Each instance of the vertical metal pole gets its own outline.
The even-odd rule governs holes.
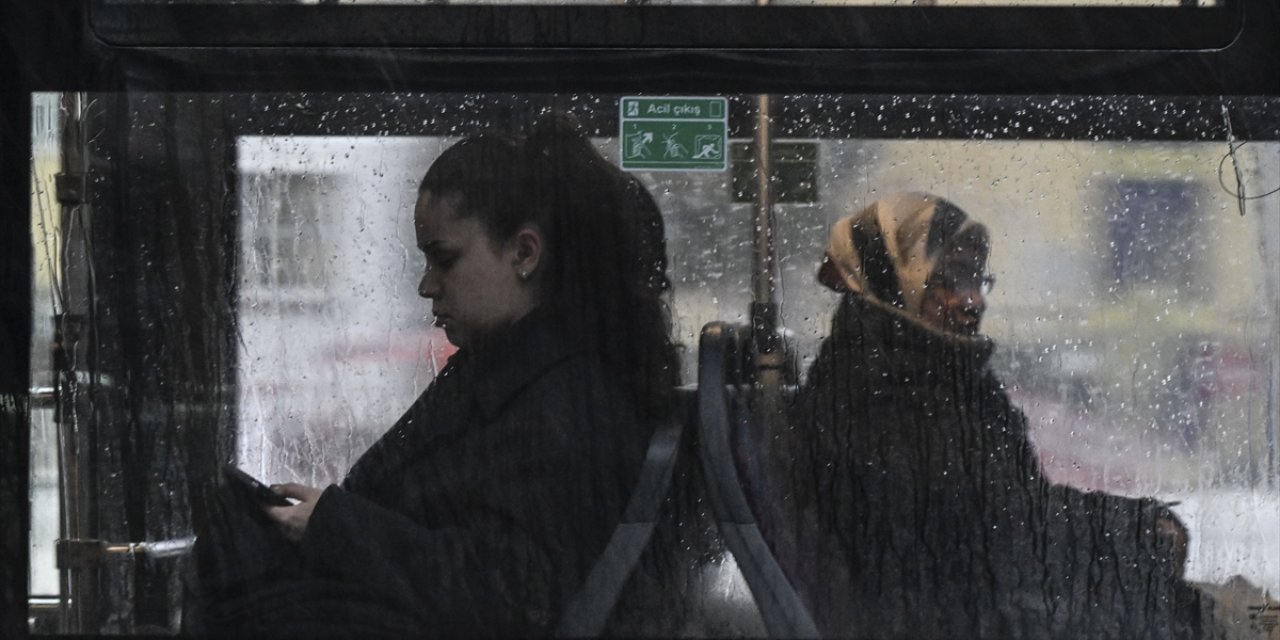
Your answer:
[[[87,97],[82,93],[65,93],[60,99],[62,171],[56,177],[57,196],[62,208],[59,285],[64,306],[57,320],[55,343],[56,392],[58,396],[57,423],[59,445],[61,502],[60,532],[63,538],[75,540],[91,537],[90,523],[85,481],[89,474],[83,454],[89,447],[87,426],[82,419],[79,403],[85,394],[80,373],[87,369],[85,355],[87,348],[85,319],[90,313],[91,274],[87,201],[87,164],[83,118]],[[60,631],[67,633],[86,633],[86,601],[92,589],[92,576],[89,570],[69,568],[60,557],[61,604]]]
[[[70,532],[70,497],[68,493],[69,460],[74,459],[74,430],[68,426],[71,422],[63,405],[63,398],[70,398],[69,388],[63,380],[69,358],[65,347],[64,330],[65,310],[60,310],[58,315],[54,317],[54,343],[52,347],[54,417],[57,453],[56,459],[58,498],[58,540],[68,539]],[[61,634],[71,633],[70,616],[71,591],[70,572],[59,560],[58,565],[59,580],[57,614],[57,631]],[[66,241],[63,237],[58,243]]]
[[[774,302],[773,263],[773,216],[771,144],[770,97],[766,93],[757,96],[757,118],[754,143],[754,160],[756,168],[757,197],[755,205],[755,270],[753,282],[754,302],[758,304],[769,304]]]
[[[753,282],[753,300],[752,317],[754,333],[760,333],[762,320],[771,331],[776,323],[776,315],[772,306],[774,302],[773,263],[773,211],[772,184],[770,95],[760,93],[756,99],[757,112],[754,145],[757,193],[755,212],[755,270]],[[767,6],[771,0],[754,0],[757,7]]]
[[[757,442],[766,442],[778,426],[776,422],[782,411],[781,390],[785,355],[778,329],[778,307],[775,297],[774,268],[775,264],[773,174],[771,142],[771,100],[769,95],[763,94],[757,96],[757,124],[755,134],[755,152],[757,195],[755,217],[755,247],[754,300],[751,307],[753,347],[752,352],[757,401],[754,411],[756,428],[764,430],[750,437]]]

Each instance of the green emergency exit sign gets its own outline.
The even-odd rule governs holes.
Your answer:
[[[727,123],[727,99],[715,97],[633,97],[623,97],[620,102],[620,119],[621,167],[626,170],[726,170],[728,158]]]

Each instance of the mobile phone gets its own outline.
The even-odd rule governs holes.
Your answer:
[[[274,506],[289,506],[293,504],[284,496],[273,491],[265,484],[233,465],[224,465],[223,474],[229,483],[238,490],[243,492],[258,503]]]

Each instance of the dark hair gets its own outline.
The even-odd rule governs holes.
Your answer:
[[[605,160],[570,118],[561,114],[539,120],[524,140],[492,132],[467,138],[445,151],[427,172],[420,187],[440,197],[457,197],[457,215],[478,219],[493,242],[511,239],[523,225],[535,224],[543,236],[542,305],[572,334],[589,343],[613,375],[622,380],[643,416],[656,417],[669,413],[672,391],[679,381],[679,357],[670,335],[671,323],[668,309],[660,295],[669,288],[662,215],[643,184]]]
[[[531,211],[523,200],[523,187],[528,179],[526,168],[522,162],[519,142],[509,137],[493,132],[466,138],[444,151],[427,171],[419,187],[419,192],[431,191],[436,197],[455,197],[460,199],[454,206],[459,217],[479,219],[491,240],[500,241],[509,239],[525,224],[532,222],[541,225],[542,221],[527,219]]]

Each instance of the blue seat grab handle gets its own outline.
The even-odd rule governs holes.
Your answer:
[[[623,589],[651,538],[662,511],[662,507],[669,492],[683,432],[683,416],[678,415],[656,426],[637,483],[619,524],[579,590],[570,598],[555,632],[557,637],[595,637],[602,634]]]
[[[817,626],[807,608],[782,570],[764,538],[742,487],[731,449],[731,430],[735,423],[730,414],[729,387],[737,381],[730,379],[729,366],[741,362],[743,333],[727,323],[713,322],[704,326],[699,345],[698,390],[698,450],[712,507],[719,529],[745,578],[770,637],[799,638],[815,638],[819,636]]]

